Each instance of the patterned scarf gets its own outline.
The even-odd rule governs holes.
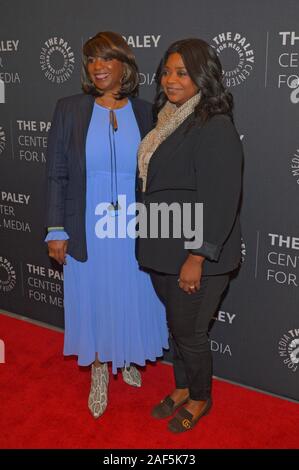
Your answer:
[[[146,135],[144,139],[141,141],[138,152],[138,161],[139,175],[142,180],[142,191],[144,192],[146,188],[147,176],[148,168],[151,157],[161,143],[179,127],[194,110],[200,100],[200,93],[199,92],[179,107],[167,101],[163,108],[161,110],[158,115],[158,121],[156,127]]]

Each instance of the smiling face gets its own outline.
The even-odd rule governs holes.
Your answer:
[[[88,57],[87,64],[87,69],[90,79],[93,83],[97,89],[101,90],[105,94],[107,93],[112,94],[117,94],[120,88],[124,70],[122,62],[121,62],[116,59],[112,59],[100,57]]]
[[[197,87],[190,77],[180,54],[177,53],[170,54],[162,71],[161,85],[162,85],[164,93],[165,93],[169,101],[179,106],[183,104],[195,95],[198,91]]]

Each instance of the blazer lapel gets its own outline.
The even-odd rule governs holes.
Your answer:
[[[85,172],[86,166],[86,142],[87,134],[93,110],[94,102],[95,98],[91,95],[86,95],[86,99],[82,101],[78,110],[78,113],[75,119],[75,129],[77,144],[79,164],[82,171]]]
[[[166,138],[156,150],[153,154],[150,160],[148,169],[146,191],[151,191],[155,179],[160,172],[161,175],[166,167],[171,168],[171,161],[175,156],[176,152],[183,142],[186,136],[185,133],[193,117],[193,112],[175,131]]]
[[[151,129],[148,126],[148,121],[147,123],[146,117],[144,113],[144,110],[140,105],[138,98],[130,98],[130,103],[131,101],[133,111],[138,125],[141,137],[142,140]]]

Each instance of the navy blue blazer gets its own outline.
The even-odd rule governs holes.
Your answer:
[[[86,197],[86,139],[95,99],[92,95],[80,94],[61,99],[57,102],[48,139],[47,156],[47,192],[46,227],[63,227],[70,237],[67,252],[78,261],[87,261],[87,253],[85,223]],[[130,98],[131,103],[142,138],[153,128],[152,104],[138,98]]]

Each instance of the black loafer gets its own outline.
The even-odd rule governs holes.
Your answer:
[[[212,404],[211,399],[208,399],[199,416],[195,419],[193,419],[193,415],[187,410],[183,408],[177,412],[173,419],[170,420],[168,424],[168,430],[174,433],[180,433],[185,432],[192,429],[196,424],[203,416],[207,415],[211,408]]]
[[[161,419],[171,416],[176,409],[188,401],[189,397],[189,396],[179,402],[175,404],[175,402],[171,399],[169,395],[168,395],[157,405],[152,408],[151,414],[154,418]]]

